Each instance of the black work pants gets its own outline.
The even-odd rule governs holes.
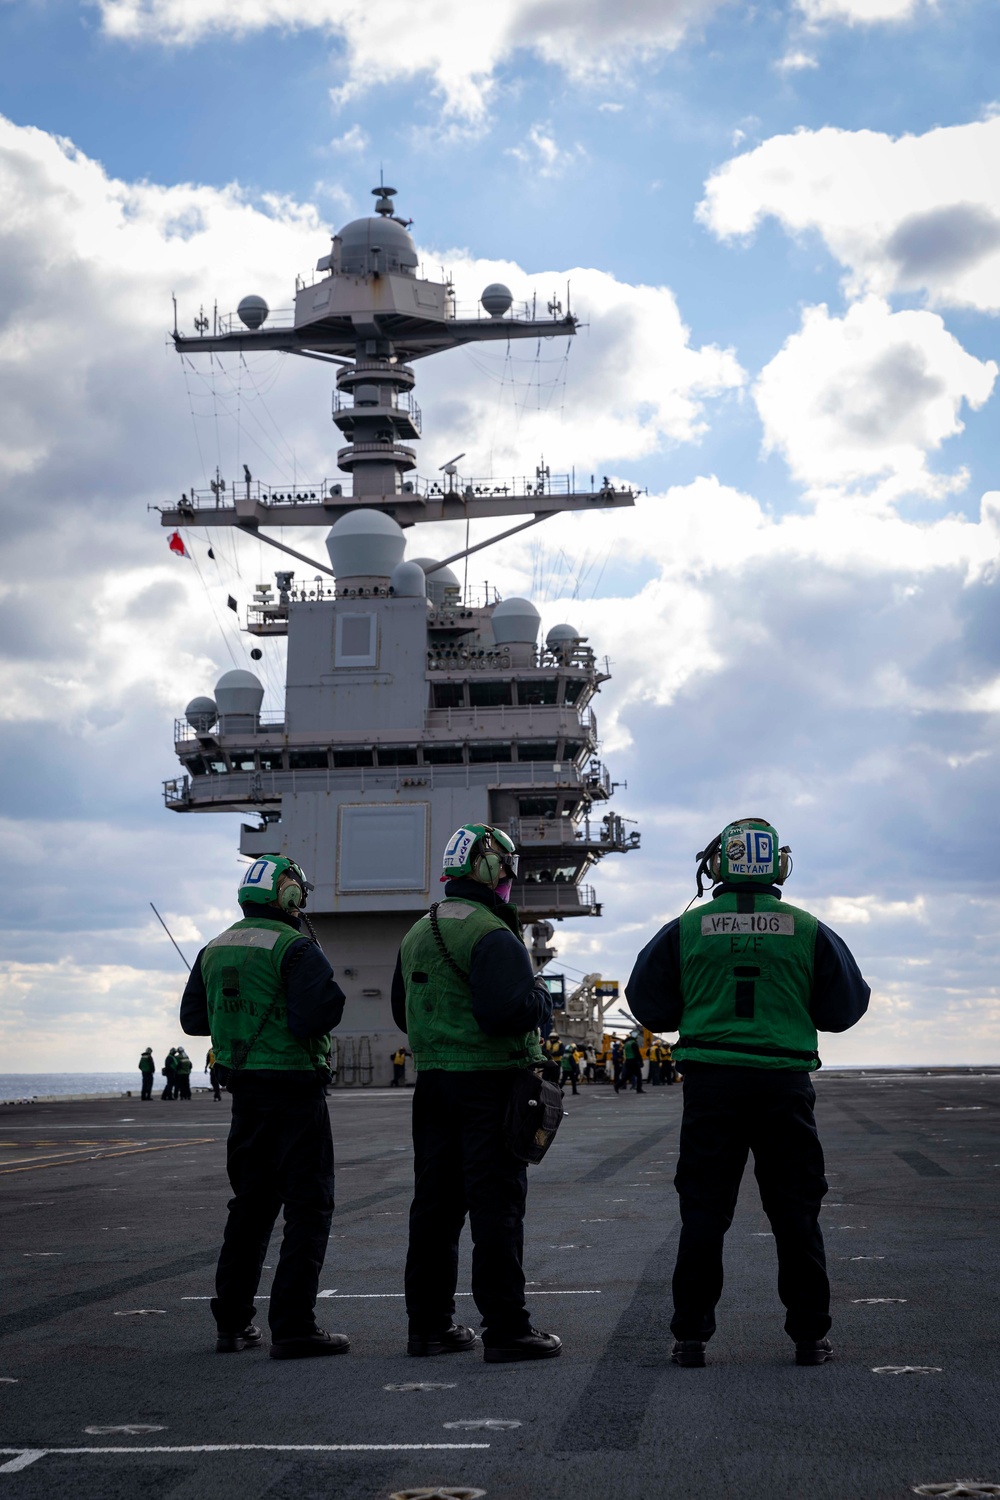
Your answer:
[[[409,1244],[405,1272],[406,1305],[411,1333],[433,1334],[448,1328],[454,1319],[460,1235],[468,1213],[472,1240],[472,1293],[484,1327],[483,1343],[501,1343],[526,1333],[531,1324],[524,1300],[523,1227],[527,1187],[526,1166],[510,1152],[504,1137],[504,1122],[516,1073],[512,1070],[480,1070],[461,1073],[435,1069],[418,1073],[413,1100],[415,1192],[409,1215]]]
[[[329,1114],[322,1086],[314,1074],[303,1074],[301,1085],[258,1081],[250,1074],[241,1076],[234,1087],[232,1124],[227,1144],[227,1169],[233,1192],[216,1275],[216,1295],[211,1306],[220,1330],[237,1333],[253,1320],[256,1293],[272,1230],[280,1210],[284,1209],[284,1230],[269,1303],[269,1325],[275,1340],[306,1336],[314,1327],[314,1309],[334,1208],[334,1159]]]
[[[405,1064],[399,1064],[393,1063],[393,1077],[390,1086],[404,1086],[405,1082]]]
[[[786,1310],[785,1330],[796,1342],[821,1339],[830,1328],[829,1287],[818,1211],[827,1188],[822,1150],[814,1119],[815,1092],[807,1072],[684,1063],[682,1127],[675,1185],[679,1194],[682,1225],[673,1282],[674,1310],[671,1328],[677,1339],[708,1340],[716,1330],[714,1311],[723,1288],[723,1241],[734,1215],[741,1180],[750,1151],[763,1207],[774,1233],[778,1264],[778,1294]]]
[[[152,1072],[143,1072],[141,1075],[141,1100],[151,1100],[152,1094],[153,1076]]]
[[[221,1095],[220,1082],[216,1066],[213,1064],[209,1070],[210,1083],[213,1090],[214,1100],[221,1101]]]
[[[176,1075],[171,1071],[166,1074],[166,1083],[161,1095],[162,1100],[171,1100],[175,1098],[176,1082]]]
[[[630,1061],[625,1062],[625,1082],[639,1093],[643,1092],[642,1064],[641,1060]]]

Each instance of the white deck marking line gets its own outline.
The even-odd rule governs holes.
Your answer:
[[[37,1448],[25,1449],[0,1447],[0,1454],[14,1455],[10,1461],[0,1466],[0,1473],[18,1472],[45,1456],[132,1454],[204,1454],[248,1451],[337,1453],[342,1452],[457,1451],[481,1451],[490,1448],[490,1443],[441,1443],[281,1444],[216,1444],[176,1446],[92,1447]]]
[[[335,1300],[376,1300],[401,1299],[405,1296],[404,1292],[372,1294],[328,1292],[317,1293],[318,1299]],[[531,1296],[551,1296],[600,1295],[602,1289],[574,1289],[564,1290],[534,1291]],[[183,1296],[180,1300],[212,1301],[211,1295]],[[255,1301],[270,1300],[270,1294],[256,1294]],[[470,1292],[456,1292],[455,1297],[470,1297],[474,1294]]]
[[[24,1165],[5,1165],[0,1170],[0,1175],[9,1175],[54,1167],[104,1160],[171,1149],[186,1148],[200,1144],[216,1143],[211,1138],[206,1138],[166,1143],[133,1147],[121,1150],[100,1149],[94,1154],[62,1155],[53,1160],[43,1159],[14,1159],[28,1163]]]

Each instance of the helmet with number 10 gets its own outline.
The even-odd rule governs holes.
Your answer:
[[[779,846],[777,830],[763,818],[742,818],[727,825],[719,837],[718,848],[711,856],[710,872],[714,882],[749,882],[765,886],[783,883],[790,871],[789,848]]]
[[[514,844],[507,834],[489,825],[474,823],[459,828],[448,841],[442,861],[444,878],[471,878],[495,890],[502,881],[517,877],[518,857]]]
[[[291,859],[281,856],[260,857],[248,867],[238,890],[238,901],[242,907],[248,904],[265,906],[274,905],[284,912],[293,913],[305,907],[309,883],[299,865]]]

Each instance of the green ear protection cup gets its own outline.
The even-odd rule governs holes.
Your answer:
[[[480,881],[495,888],[501,879],[503,866],[498,855],[492,852],[478,854],[476,859],[477,877]]]
[[[295,879],[291,879],[281,889],[278,898],[278,904],[281,909],[286,912],[300,909],[303,904],[304,893],[301,885]]]

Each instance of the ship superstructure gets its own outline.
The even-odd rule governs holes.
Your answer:
[[[173,339],[182,353],[279,350],[335,364],[334,420],[347,442],[337,453],[338,477],[311,484],[269,486],[249,476],[187,493],[161,516],[168,528],[236,526],[307,565],[308,578],[286,566],[257,589],[245,622],[251,637],[288,636],[284,711],[262,713],[264,688],[249,669],[226,672],[210,696],[194,698],[174,732],[183,774],[165,784],[166,805],[176,811],[235,811],[253,818],[241,826],[240,850],[248,859],[281,852],[300,860],[313,883],[309,914],[348,996],[336,1057],[338,1082],[385,1081],[398,1036],[389,1009],[390,980],[400,937],[439,892],[439,856],[450,833],[465,821],[489,822],[510,832],[522,853],[516,900],[539,968],[552,959],[553,920],[601,914],[590,873],[602,856],[638,847],[639,834],[607,806],[614,786],[600,759],[593,699],[610,674],[572,625],[556,625],[540,640],[540,616],[531,601],[463,587],[450,565],[501,538],[495,536],[446,559],[406,558],[406,529],[418,522],[527,516],[502,536],[564,511],[633,505],[633,492],[604,482],[581,491],[543,465],[527,480],[466,479],[451,462],[432,481],[418,478],[413,443],[421,436],[421,414],[413,398],[415,359],[472,342],[573,335],[577,319],[553,302],[541,320],[498,283],[486,288],[474,316],[461,316],[449,283],[420,279],[414,241],[393,207],[394,189],[382,187],[374,215],[347,224],[317,267],[318,279],[297,287],[293,319],[280,325],[260,297],[244,297],[236,316]],[[268,535],[267,528],[326,525],[329,567]]]

